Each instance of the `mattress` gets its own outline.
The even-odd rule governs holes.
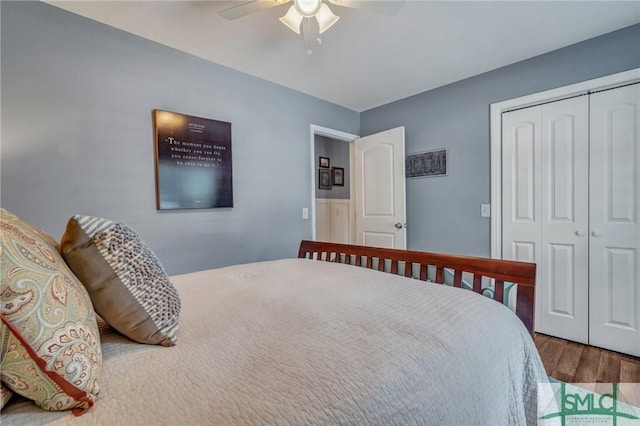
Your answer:
[[[209,270],[171,277],[181,297],[182,309],[176,347],[164,347],[138,344],[122,336],[103,323],[101,330],[103,357],[101,391],[93,408],[78,418],[67,412],[44,412],[29,401],[12,401],[2,412],[2,424],[136,425],[217,424],[358,424],[507,425],[536,423],[537,385],[548,380],[530,335],[515,314],[503,305],[475,293],[347,265],[303,259],[285,259]]]

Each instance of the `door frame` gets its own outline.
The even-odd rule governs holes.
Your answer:
[[[629,84],[640,82],[640,67],[630,70],[566,86],[491,104],[490,109],[491,183],[491,258],[502,259],[502,129],[502,114],[509,111],[591,93]]]
[[[351,196],[349,202],[349,209],[351,217],[351,223],[355,224],[354,222],[355,218],[353,196],[354,187],[353,176],[354,157],[353,154],[353,146],[352,142],[360,136],[313,124],[310,124],[310,148],[311,156],[310,160],[311,180],[311,201],[310,216],[312,228],[312,235],[311,239],[315,241],[317,237],[316,232],[316,186],[317,182],[316,175],[317,174],[315,162],[316,155],[315,150],[315,136],[324,136],[332,139],[349,143],[349,159],[350,165],[349,169],[350,177],[350,192]],[[353,235],[349,235],[349,239],[353,242]],[[356,232],[352,228],[351,233]]]

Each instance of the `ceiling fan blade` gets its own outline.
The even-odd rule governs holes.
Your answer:
[[[334,5],[358,9],[367,10],[378,13],[390,15],[396,15],[402,8],[404,4],[404,0],[390,0],[386,1],[372,0],[327,0]]]
[[[222,10],[218,12],[224,19],[233,20],[245,16],[251,13],[267,9],[287,3],[290,0],[252,0],[227,9]]]
[[[319,30],[319,26],[315,18],[304,18],[302,25],[302,31],[304,39],[305,47],[308,55],[311,55],[313,53],[313,49],[320,43]]]

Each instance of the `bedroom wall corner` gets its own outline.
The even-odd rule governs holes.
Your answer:
[[[406,126],[406,153],[410,154],[441,148],[448,148],[447,167],[448,176],[407,179],[407,199],[408,249],[434,251],[489,257],[491,253],[490,218],[480,216],[481,204],[490,203],[490,104],[640,67],[640,23],[588,40],[382,106],[361,113],[361,136],[400,126]]]

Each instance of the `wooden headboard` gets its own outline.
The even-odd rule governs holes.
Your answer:
[[[395,274],[400,273],[405,276],[427,281],[428,267],[435,268],[435,280],[430,281],[440,284],[444,283],[444,269],[453,270],[453,286],[462,288],[462,278],[464,271],[473,275],[473,292],[482,293],[482,277],[487,277],[495,280],[494,299],[503,304],[504,282],[518,284],[517,290],[516,315],[522,320],[529,332],[533,334],[536,265],[532,263],[425,252],[382,248],[303,240],[300,245],[298,257],[324,261],[344,263]]]

